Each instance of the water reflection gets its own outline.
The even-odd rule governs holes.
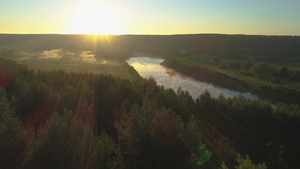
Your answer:
[[[166,88],[173,88],[176,92],[179,87],[185,90],[188,90],[194,99],[198,97],[202,93],[207,89],[213,97],[218,97],[221,93],[226,97],[231,97],[236,96],[240,94],[247,98],[254,99],[258,99],[258,97],[250,93],[242,93],[235,91],[215,86],[209,83],[198,81],[188,77],[186,77],[179,73],[171,69],[168,69],[159,64],[165,59],[158,58],[148,57],[143,54],[140,54],[140,57],[133,57],[126,61],[128,64],[134,67],[141,77],[145,78],[148,77],[152,77],[156,80],[159,85],[163,85]]]

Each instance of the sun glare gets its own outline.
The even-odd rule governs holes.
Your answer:
[[[71,20],[69,33],[74,34],[101,34],[105,35],[112,34],[122,34],[123,32],[122,33],[121,23],[119,15],[116,10],[107,4],[103,2],[98,0],[99,1],[87,1],[78,5]]]

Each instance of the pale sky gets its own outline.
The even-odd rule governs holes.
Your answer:
[[[207,33],[236,34],[277,35],[300,35],[300,0],[196,0],[102,0],[0,0],[0,33],[33,34],[58,34],[62,33],[99,34],[184,34]]]

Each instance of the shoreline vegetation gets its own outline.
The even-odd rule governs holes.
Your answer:
[[[275,103],[283,102],[288,103],[300,104],[299,99],[300,101],[300,91],[296,89],[291,89],[279,86],[270,85],[262,83],[259,85],[255,84],[251,84],[237,78],[228,76],[229,75],[219,72],[214,72],[208,68],[204,68],[199,65],[185,62],[181,62],[180,59],[176,60],[177,59],[170,59],[166,58],[161,64],[166,67],[174,70],[187,76],[197,80],[207,82],[217,86],[239,91],[242,92],[247,92],[255,94],[264,99],[268,99]]]

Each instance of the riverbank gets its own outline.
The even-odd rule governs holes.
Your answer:
[[[241,92],[249,92],[257,95],[262,98],[270,100],[275,103],[278,102],[293,103],[300,104],[300,92],[294,89],[290,89],[282,87],[277,87],[266,85],[255,85],[247,83],[243,81],[218,72],[214,72],[206,68],[204,68],[199,65],[181,61],[181,60],[170,58],[166,58],[162,64],[164,67],[170,68],[179,72],[194,79],[203,81],[211,83],[215,85],[233,90],[237,90]]]

